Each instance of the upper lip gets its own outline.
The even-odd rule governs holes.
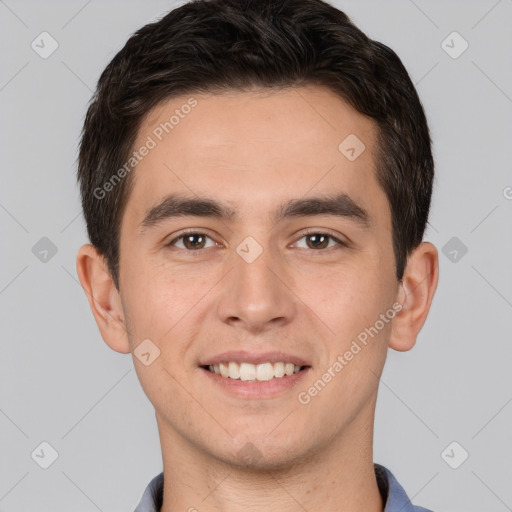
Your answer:
[[[273,364],[278,362],[291,363],[297,366],[310,366],[305,359],[288,353],[277,351],[271,351],[258,353],[241,350],[237,351],[229,351],[218,354],[211,357],[205,358],[199,363],[199,366],[206,366],[229,362],[236,362],[239,364],[243,362],[254,364],[259,364],[268,362]]]

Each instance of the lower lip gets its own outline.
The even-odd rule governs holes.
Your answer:
[[[238,379],[225,378],[220,375],[203,368],[200,368],[212,382],[218,384],[222,389],[235,396],[248,399],[259,399],[272,398],[292,388],[302,380],[312,367],[308,367],[300,371],[289,376],[284,376],[280,378],[274,378],[268,381],[242,381]]]

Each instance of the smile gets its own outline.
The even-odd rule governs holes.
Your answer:
[[[279,362],[273,363],[267,362],[259,364],[253,364],[245,362],[239,363],[232,361],[206,366],[205,368],[214,373],[230,379],[244,381],[268,381],[274,379],[279,379],[297,373],[305,367],[296,365],[290,362]]]

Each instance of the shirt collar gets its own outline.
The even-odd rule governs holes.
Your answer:
[[[385,505],[384,512],[433,512],[422,507],[416,506],[412,504],[405,491],[396,479],[390,470],[380,464],[374,463],[374,468],[379,489]],[[145,490],[141,500],[134,512],[160,512],[163,501],[163,495],[164,475],[163,472],[153,478]]]

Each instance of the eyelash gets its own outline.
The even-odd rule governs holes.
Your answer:
[[[300,240],[305,237],[309,235],[322,235],[327,237],[331,240],[335,241],[338,245],[345,248],[348,247],[348,244],[342,241],[330,233],[316,230],[311,230],[302,234],[302,236],[297,240]],[[175,245],[175,241],[176,242],[184,238],[189,235],[202,235],[213,240],[210,236],[203,232],[195,230],[189,230],[191,231],[181,232],[183,233],[166,244],[167,247],[171,247]],[[208,248],[199,249],[193,250],[187,249],[177,248],[177,250],[184,251],[191,253],[199,253],[212,247]],[[329,249],[333,249],[334,247],[319,249],[310,249],[311,251],[320,252],[324,252]]]

